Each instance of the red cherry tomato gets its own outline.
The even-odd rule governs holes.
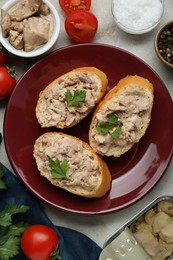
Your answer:
[[[15,75],[16,77],[16,72],[14,67],[11,68],[3,66],[0,66],[0,100],[2,100],[8,97],[12,92],[16,84]]]
[[[91,2],[91,0],[59,0],[59,3],[61,7],[66,14],[68,14],[75,11],[82,10],[90,10]]]
[[[5,61],[6,63],[7,57],[7,52],[4,47],[0,44],[0,65],[4,65]]]
[[[86,11],[80,10],[82,11],[77,11],[70,14],[66,17],[65,22],[65,29],[70,38],[75,41],[80,43],[89,42],[93,39],[96,33],[98,26],[98,21],[95,15],[92,13],[88,11]]]
[[[52,258],[50,257],[54,255],[57,253],[58,255],[57,249],[59,241],[58,235],[56,233],[53,229],[45,225],[37,224],[33,225],[26,229],[22,235],[21,240],[21,247],[26,257],[30,260],[48,260]]]

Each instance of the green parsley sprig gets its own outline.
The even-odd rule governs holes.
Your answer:
[[[49,165],[51,169],[51,173],[54,178],[59,178],[57,179],[65,178],[66,180],[67,176],[67,174],[66,176],[68,169],[69,171],[69,165],[67,160],[63,160],[60,164],[60,161],[58,159],[54,160],[49,156],[47,156],[47,157],[49,161]]]
[[[67,106],[78,106],[85,102],[86,95],[86,91],[84,90],[75,90],[73,96],[72,94],[69,89],[68,89],[65,94],[66,102],[67,102]]]
[[[24,231],[29,225],[25,223],[21,222],[20,222],[13,224],[12,217],[14,215],[20,213],[24,213],[28,211],[29,207],[24,205],[18,205],[12,204],[14,205],[7,205],[0,213],[0,259],[4,260],[8,260],[15,256],[19,253],[21,236]]]
[[[20,246],[21,236],[24,231],[29,225],[25,223],[21,222],[17,222],[13,223],[13,217],[15,214],[24,213],[28,211],[30,207],[23,205],[17,205],[13,204],[11,205],[7,204],[5,208],[1,211],[0,212],[0,259],[3,260],[8,260],[19,254],[20,248]],[[6,184],[2,179],[3,175],[4,175],[3,170],[2,164],[0,162],[0,190],[2,189],[6,189],[8,188]]]
[[[109,113],[108,115],[107,113],[106,119],[107,117],[107,122],[105,123],[100,123],[96,128],[97,131],[101,133],[105,134],[114,129],[115,130],[111,133],[111,137],[114,139],[118,137],[121,133],[122,131],[122,127],[118,120],[118,119],[117,115],[113,114],[114,113]]]

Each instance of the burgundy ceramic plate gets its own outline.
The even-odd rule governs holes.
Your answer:
[[[56,51],[38,62],[27,71],[19,81],[9,101],[6,111],[4,125],[4,131],[5,143],[8,156],[13,168],[17,175],[30,191],[31,191],[38,197],[58,209],[74,213],[83,214],[100,214],[112,212],[123,208],[133,203],[142,197],[154,187],[164,173],[171,159],[173,143],[173,108],[171,98],[164,84],[152,69],[139,59],[124,50],[105,45],[97,44],[82,44],[63,48]],[[102,70],[107,74],[109,81],[109,88],[112,88],[123,76],[136,74],[148,78],[153,84],[155,88],[155,98],[151,123],[145,135],[135,147],[120,158],[116,159],[115,158],[105,159],[110,169],[112,176],[112,186],[110,191],[103,197],[99,199],[87,199],[73,195],[65,191],[50,184],[45,178],[41,176],[37,170],[35,161],[33,157],[33,145],[36,139],[49,129],[42,129],[38,123],[35,116],[35,108],[39,93],[43,89],[53,80],[63,74],[73,69],[82,66],[94,66]],[[88,142],[88,132],[91,114],[78,125],[65,132],[76,136]]]

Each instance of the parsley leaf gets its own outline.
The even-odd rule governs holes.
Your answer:
[[[102,133],[105,134],[109,132],[110,129],[111,131],[114,127],[114,125],[110,125],[109,123],[102,123],[100,124],[96,127],[96,129],[97,131]]]
[[[120,126],[119,124],[114,131],[113,131],[111,135],[113,139],[117,138],[122,132],[121,124]]]
[[[4,260],[8,260],[18,254],[19,252],[20,240],[22,239],[19,237],[11,236],[5,241],[4,242],[3,246],[0,247],[0,259]]]
[[[116,115],[112,113],[108,114],[107,113],[107,118],[109,123],[112,124],[118,124],[118,119],[117,115]]]
[[[3,245],[4,241],[5,241],[11,236],[19,236],[23,233],[27,226],[28,228],[29,226],[29,224],[26,224],[22,222],[19,222],[14,225],[10,225],[5,227],[1,227],[0,229],[1,231],[1,236],[3,237],[0,237],[0,245]]]
[[[67,175],[67,171],[69,170],[69,165],[67,160],[63,160],[60,164],[60,161],[58,159],[54,160],[51,157],[47,156],[49,161],[49,165],[51,169],[51,173],[54,178],[58,178],[59,179],[63,178],[67,178],[66,173]]]
[[[22,222],[13,224],[12,219],[12,215],[13,215],[17,213],[25,213],[29,208],[28,206],[11,204],[13,205],[7,205],[0,213],[0,259],[4,260],[8,260],[13,257],[19,253],[21,237],[21,235],[24,231],[29,225]]]
[[[107,121],[109,122],[99,124],[96,128],[97,131],[104,134],[108,133],[109,131],[114,129],[115,127],[115,130],[111,133],[111,137],[114,139],[118,137],[121,134],[122,130],[121,124],[118,122],[118,118],[117,115],[113,114],[114,113],[110,113],[108,114],[107,115]]]
[[[4,210],[0,212],[0,226],[5,226],[3,227],[10,225],[12,221],[11,217],[13,217],[11,216],[17,213],[25,213],[29,208],[28,206],[22,205],[17,205],[13,204],[11,205],[7,205]]]
[[[76,90],[74,91],[74,95],[72,95],[72,94],[69,89],[68,89],[65,94],[65,97],[67,102],[67,106],[76,106],[80,105],[85,102],[86,95],[86,91],[84,90]]]
[[[0,210],[0,259],[3,260],[8,260],[12,258],[18,254],[20,249],[20,246],[21,236],[24,231],[29,225],[22,222],[17,222],[15,219],[15,225],[13,222],[13,215],[20,213],[24,213],[28,211],[29,207],[30,206],[12,204],[8,204],[1,212]],[[3,170],[1,162],[0,164],[0,189],[2,189],[7,188],[5,182],[1,181],[1,179],[3,176]]]
[[[0,189],[6,189],[7,187],[5,183],[2,179],[3,175],[2,165],[0,162]]]

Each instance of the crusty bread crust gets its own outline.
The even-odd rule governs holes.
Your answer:
[[[125,76],[127,77],[121,79],[115,87],[113,87],[97,105],[94,111],[90,127],[89,134],[89,141],[90,145],[94,150],[96,152],[104,156],[108,156],[119,157],[126,152],[132,148],[134,144],[138,142],[142,137],[145,133],[149,125],[151,117],[151,113],[154,99],[154,91],[152,83],[151,83],[146,79],[142,77],[136,75],[134,76]],[[109,150],[105,152],[99,151],[98,147],[93,137],[93,132],[96,127],[98,123],[98,121],[96,117],[99,111],[104,107],[108,107],[111,101],[117,102],[118,98],[118,97],[123,95],[125,100],[127,98],[126,91],[131,88],[129,87],[135,87],[133,86],[140,88],[145,92],[148,97],[150,104],[149,108],[145,114],[141,116],[143,121],[143,126],[142,130],[136,133],[136,138],[135,142],[130,142],[124,146],[112,146]]]
[[[102,99],[106,92],[108,83],[108,79],[105,73],[97,68],[95,67],[79,67],[81,68],[77,68],[71,71],[74,72],[91,72],[89,73],[97,75],[100,80],[101,87],[100,88],[100,93],[97,98],[95,103],[97,103]]]
[[[36,116],[38,121],[42,128],[43,127],[51,127],[53,126],[62,129],[69,128],[77,124],[78,123],[88,115],[93,109],[98,102],[102,99],[106,92],[108,81],[106,74],[100,70],[94,67],[81,67],[73,70],[59,77],[49,84],[44,90],[40,92],[35,111],[36,111]],[[68,123],[62,117],[62,120],[59,120],[59,117],[61,117],[61,113],[59,109],[59,107],[55,107],[50,111],[55,115],[55,119],[51,120],[51,115],[47,114],[50,119],[50,120],[45,118],[45,113],[48,113],[52,104],[53,103],[47,104],[47,94],[57,85],[58,87],[58,83],[63,81],[65,82],[69,77],[70,76],[77,74],[76,73],[80,74],[85,73],[94,78],[97,83],[97,96],[95,97],[94,104],[88,106],[86,111],[82,111],[81,113],[78,113],[78,117],[75,118],[75,115],[74,110],[72,114],[75,119],[70,124],[70,120],[67,120],[69,124],[65,124]],[[65,106],[63,107],[68,111],[68,115],[70,113]],[[55,120],[57,116],[58,120]]]
[[[94,198],[92,197],[98,198],[104,196],[109,190],[111,186],[111,175],[108,168],[106,164],[100,156],[96,154],[88,144],[76,137],[59,132],[47,132],[41,136],[35,141],[33,154],[35,158],[38,170],[42,176],[49,180],[52,184],[79,196],[90,198]],[[45,145],[51,140],[56,146],[57,141],[59,142],[62,138],[67,138],[70,147],[70,142],[73,142],[73,147],[75,143],[78,145],[82,145],[84,156],[89,153],[89,157],[93,160],[94,164],[97,164],[99,170],[92,173],[85,173],[86,176],[93,175],[90,179],[94,178],[97,183],[94,189],[87,190],[84,185],[82,186],[71,184],[72,180],[71,180],[73,176],[66,181],[66,179],[62,179],[62,181],[57,181],[57,179],[52,177],[50,171],[51,171],[50,167],[47,168],[48,163],[47,154],[51,157],[50,146],[48,147]],[[69,157],[66,154],[67,158],[66,157],[67,161]],[[72,156],[76,156],[73,152]],[[80,174],[80,168],[79,170],[79,176]],[[76,166],[79,168],[81,166]],[[70,158],[69,160],[70,163]]]

